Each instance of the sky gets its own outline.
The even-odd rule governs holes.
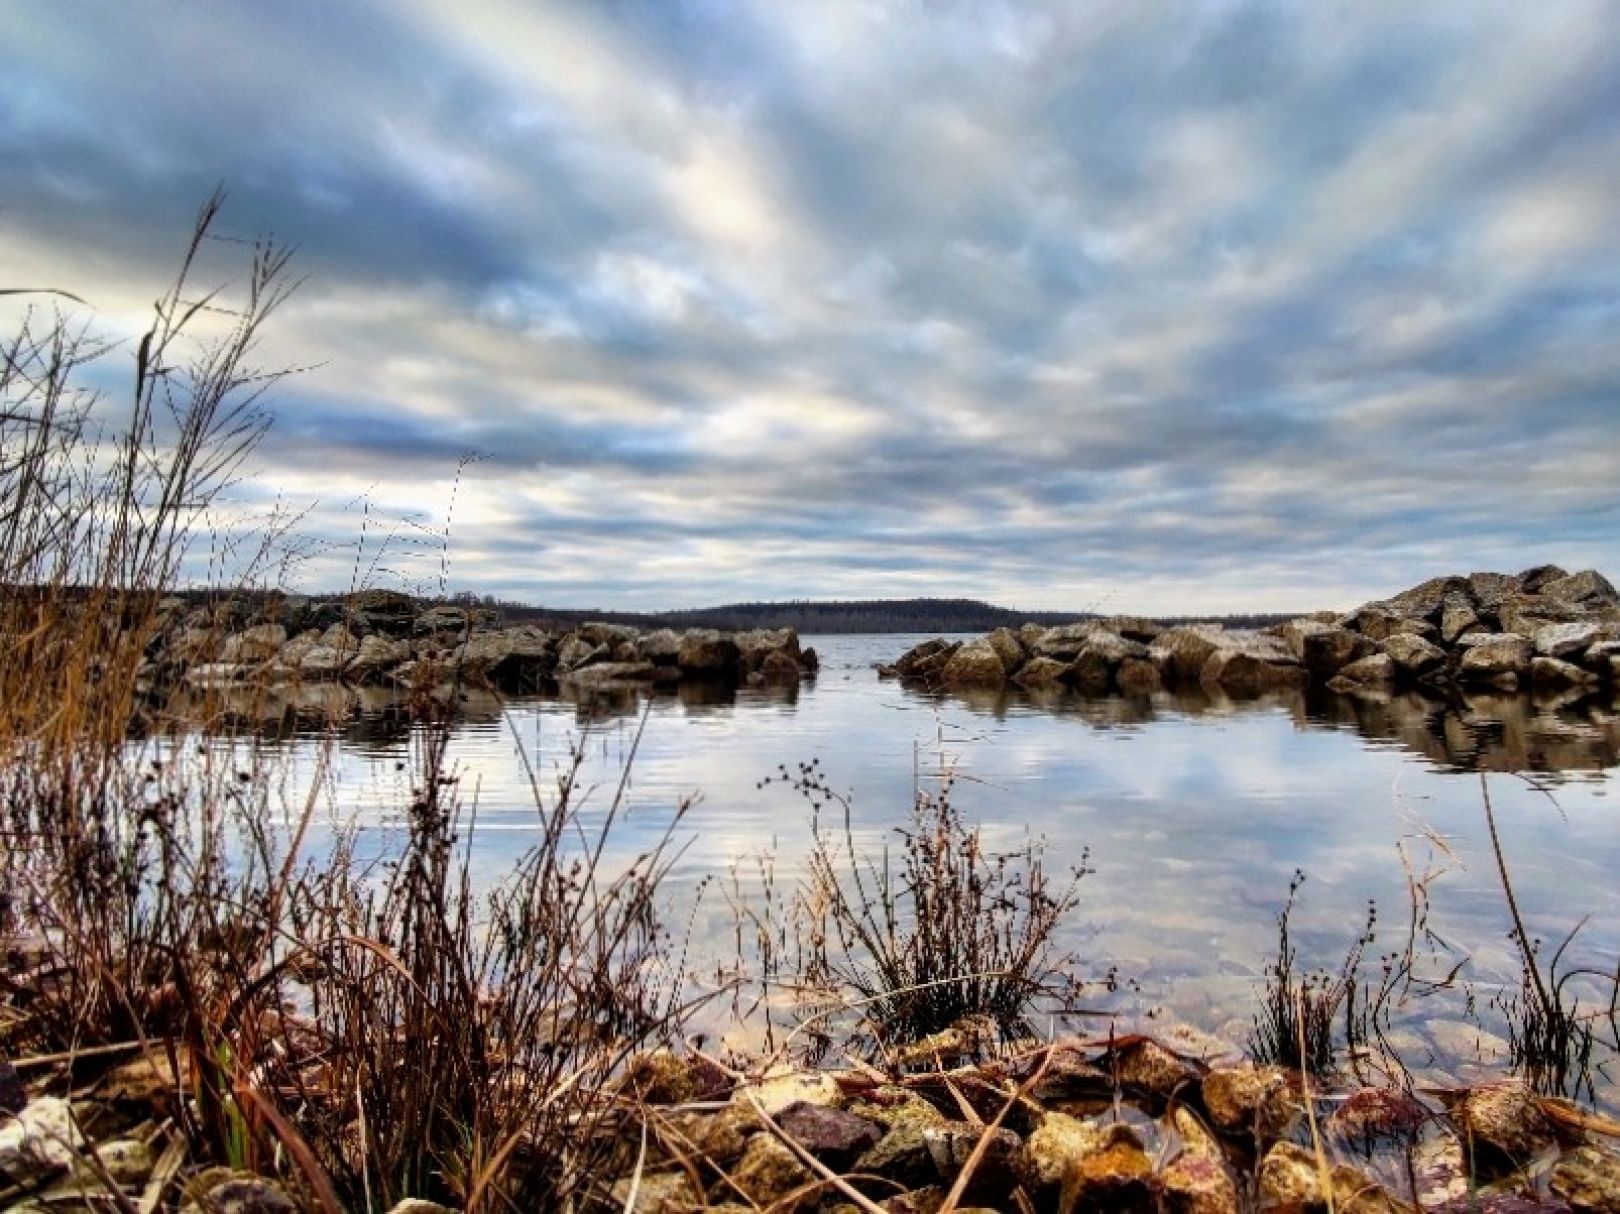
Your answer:
[[[951,3],[946,0],[526,3],[513,0],[63,1],[0,4],[0,286],[58,286],[84,298],[100,334],[129,339],[176,266],[198,207],[217,185],[228,191],[220,233],[293,245],[301,287],[272,320],[256,356],[265,368],[302,368],[269,397],[273,426],[210,522],[250,533],[276,510],[294,512],[299,563],[268,573],[306,591],[370,584],[487,593],[551,605],[654,609],[762,599],[969,596],[1032,609],[1174,613],[1347,607],[1440,573],[1555,563],[1620,575],[1620,13],[1616,3]],[[215,242],[197,273],[211,285],[241,286],[245,245]],[[128,340],[93,369],[115,408],[134,361]]]

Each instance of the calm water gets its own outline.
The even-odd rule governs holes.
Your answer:
[[[1295,869],[1308,875],[1294,923],[1303,961],[1335,966],[1359,929],[1369,898],[1380,908],[1379,950],[1405,938],[1410,872],[1431,875],[1431,927],[1456,949],[1440,970],[1467,954],[1473,1013],[1460,992],[1409,1003],[1397,1039],[1421,1073],[1465,1078],[1504,1049],[1492,996],[1519,977],[1482,805],[1479,771],[1487,772],[1504,849],[1530,930],[1555,943],[1589,915],[1568,957],[1614,971],[1620,947],[1620,808],[1613,771],[1620,760],[1620,715],[1613,706],[1541,704],[1500,696],[1450,707],[1408,696],[1382,705],[1303,695],[1239,704],[1197,697],[1091,701],[926,697],[878,679],[871,664],[896,657],[920,637],[811,637],[823,659],[821,678],[796,690],[653,697],[629,782],[629,824],[615,839],[627,855],[654,839],[681,798],[698,799],[683,828],[675,898],[690,904],[704,878],[772,855],[781,884],[794,880],[807,842],[808,807],[789,789],[758,785],[780,767],[818,759],[829,783],[851,795],[862,837],[878,843],[908,816],[916,777],[950,761],[961,775],[954,799],[995,845],[1045,838],[1053,865],[1070,865],[1088,848],[1094,870],[1068,939],[1098,976],[1111,965],[1137,984],[1113,997],[1127,1016],[1181,1021],[1241,1045],[1262,971],[1276,945],[1276,915]],[[642,701],[628,696],[582,704],[543,698],[504,705],[470,700],[451,752],[478,810],[473,863],[482,880],[497,880],[534,833],[535,812],[520,751],[549,779],[575,742],[585,746],[594,813],[607,806],[640,724]],[[346,730],[332,784],[329,825],[359,823],[366,846],[385,851],[398,836],[394,816],[409,790],[409,728],[374,715]],[[724,935],[712,897],[696,913],[698,952]],[[295,734],[282,743],[305,765],[317,743]]]

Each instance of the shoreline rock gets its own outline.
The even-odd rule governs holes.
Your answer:
[[[1620,685],[1620,592],[1594,569],[1571,574],[1554,566],[1540,566],[1517,575],[1487,572],[1439,577],[1342,614],[1316,613],[1256,631],[1203,623],[1168,627],[1120,616],[1049,628],[1029,625],[966,641],[930,640],[878,669],[881,674],[935,690],[1064,686],[1087,696],[1200,686],[1236,696],[1256,696],[1280,690],[1321,686],[1347,694],[1377,696],[1402,688],[1570,689],[1580,691]]]

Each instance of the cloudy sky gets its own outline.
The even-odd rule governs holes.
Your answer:
[[[53,284],[85,297],[107,334],[132,334],[175,263],[196,208],[217,183],[230,192],[222,230],[290,241],[306,283],[274,322],[261,361],[312,367],[277,389],[274,427],[229,503],[241,518],[289,502],[315,552],[295,576],[308,589],[348,585],[363,535],[362,577],[436,584],[439,556],[407,541],[450,522],[450,587],[571,605],[658,607],[763,598],[970,595],[1030,608],[1178,611],[1349,605],[1438,572],[1556,562],[1620,574],[1620,14],[1614,3],[1338,3],[630,2],[65,0],[0,5],[0,286]],[[218,245],[204,271],[240,280],[240,246]],[[103,374],[127,374],[127,346]]]

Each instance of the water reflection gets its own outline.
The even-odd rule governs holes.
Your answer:
[[[1140,728],[1171,718],[1194,719],[1283,711],[1302,728],[1349,731],[1378,746],[1400,748],[1443,770],[1534,774],[1578,778],[1620,766],[1620,698],[1456,692],[1443,697],[1413,691],[1398,695],[1348,696],[1320,689],[1281,692],[1240,700],[1214,690],[1188,689],[1137,696],[1086,697],[1063,689],[968,689],[949,693],[900,692],[919,705],[956,706],[998,722],[1037,712],[1102,730]],[[289,741],[335,730],[338,742],[363,753],[383,754],[406,742],[414,722],[405,697],[383,688],[314,687],[273,689],[248,695],[215,695],[207,716],[222,729],[247,730],[266,740]],[[495,727],[508,712],[565,708],[580,729],[637,719],[645,710],[677,710],[686,717],[720,716],[760,708],[795,709],[802,693],[798,684],[743,689],[720,682],[689,681],[674,689],[646,689],[633,686],[563,687],[554,695],[507,701],[477,690],[462,692],[456,711],[459,729]],[[196,712],[196,705],[175,704],[176,716]]]

